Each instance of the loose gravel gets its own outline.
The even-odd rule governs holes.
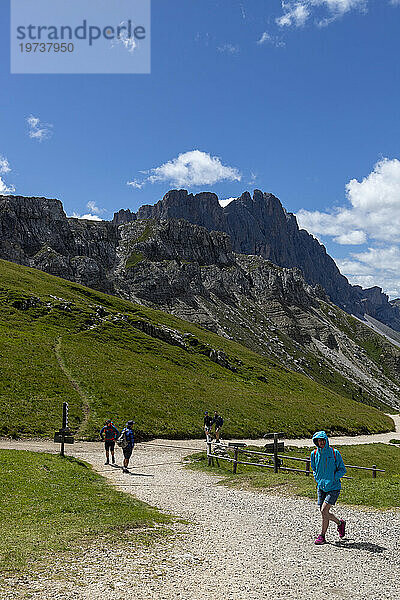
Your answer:
[[[29,597],[38,600],[125,599],[128,595],[138,600],[201,600],[212,597],[222,600],[257,600],[271,597],[277,600],[314,600],[319,596],[357,600],[393,600],[399,596],[400,558],[400,512],[352,508],[338,505],[334,512],[348,521],[348,529],[345,541],[339,541],[335,526],[331,525],[325,546],[316,547],[313,540],[319,532],[320,519],[316,505],[310,500],[288,498],[218,486],[218,476],[186,469],[180,460],[191,451],[183,448],[199,448],[202,444],[194,441],[174,442],[159,440],[149,444],[138,444],[134,450],[131,474],[123,474],[121,469],[103,465],[104,458],[101,445],[96,443],[78,443],[67,450],[92,464],[97,471],[111,480],[116,487],[185,520],[174,525],[172,536],[139,549],[128,535],[125,543],[112,548],[102,545],[101,541],[90,549],[70,556],[52,558],[45,573],[12,578],[4,581],[0,599],[9,600]],[[51,442],[19,442],[1,441],[0,446],[34,450],[55,450]],[[176,445],[183,449],[167,448],[167,444]]]

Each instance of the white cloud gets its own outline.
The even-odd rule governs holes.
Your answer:
[[[81,215],[75,212],[71,215],[68,216],[79,219],[84,220],[100,221],[104,220],[98,215],[107,212],[105,209],[98,207],[94,201],[88,201],[86,205],[90,212],[85,214]]]
[[[308,2],[282,2],[282,7],[285,13],[280,17],[276,19],[277,24],[282,27],[287,26],[291,26],[300,27],[304,25],[310,16],[310,12],[307,6]]]
[[[127,185],[132,187],[136,189],[142,189],[144,186],[146,181],[140,182],[139,181],[135,179],[127,182]]]
[[[356,284],[365,287],[379,286],[391,297],[400,297],[400,277],[398,277],[400,261],[400,247],[393,245],[385,248],[376,248],[370,247],[367,251],[359,253],[351,253],[350,257],[342,259],[334,259],[341,272],[347,276],[352,284]]]
[[[5,195],[11,194],[16,191],[14,185],[7,185],[3,178],[0,175],[0,194]],[[5,157],[0,155],[0,174],[7,174],[11,172],[11,168],[8,161]]]
[[[226,207],[229,204],[234,200],[236,200],[236,198],[230,197],[232,198],[224,199],[219,199],[219,203],[222,207]]]
[[[396,273],[399,271],[400,259],[400,247],[393,245],[385,248],[376,248],[370,247],[366,252],[356,253],[352,254],[358,261],[375,269],[387,270]]]
[[[248,182],[248,185],[251,186],[255,184],[258,178],[258,177],[257,173],[251,172],[250,174],[250,178]]]
[[[220,53],[224,53],[233,55],[239,53],[239,46],[229,43],[227,43],[217,47],[217,49]]]
[[[213,185],[222,181],[241,181],[241,174],[236,168],[223,165],[219,157],[197,150],[193,150],[179,155],[178,157],[146,172],[149,175],[140,181],[135,179],[126,183],[135,188],[140,189],[147,183],[155,184],[164,182],[177,187],[188,186]]]
[[[337,244],[347,245],[358,245],[363,244],[367,241],[367,237],[365,232],[358,230],[354,230],[347,233],[341,234],[333,239]]]
[[[0,193],[1,195],[5,195],[12,194],[15,190],[15,188],[12,184],[11,186],[6,184],[0,175]]]
[[[378,285],[391,296],[400,296],[400,160],[384,158],[378,162],[371,173],[361,180],[353,179],[346,185],[346,193],[349,202],[347,206],[340,206],[329,212],[299,210],[297,216],[299,225],[315,235],[331,237],[337,243],[347,245],[361,245],[369,241],[370,247],[364,252],[351,252],[349,256],[335,261],[342,273],[348,277],[351,283],[367,287]]]
[[[107,210],[103,208],[98,207],[94,201],[88,201],[86,205],[90,212],[94,214],[103,214],[107,212]]]
[[[6,174],[10,172],[11,170],[8,160],[5,157],[1,156],[0,157],[0,173],[2,174]]]
[[[300,210],[297,215],[300,226],[317,235],[333,236],[338,243],[364,243],[368,238],[383,242],[400,242],[400,228],[398,224],[400,220],[400,162],[397,158],[390,160],[386,158],[379,161],[375,166],[373,171],[361,181],[353,178],[346,186],[346,190],[349,206],[338,207],[329,212]]]
[[[366,11],[368,4],[368,0],[281,0],[283,14],[275,20],[280,27],[302,27],[313,17],[316,24],[321,26],[326,25],[353,10],[357,10]]]
[[[31,115],[25,119],[28,125],[28,134],[31,139],[34,139],[40,142],[51,138],[53,134],[53,125],[47,123],[43,123],[39,118]]]
[[[271,36],[269,33],[265,32],[263,32],[260,38],[256,43],[261,45],[267,42],[270,42],[271,38]]]
[[[77,214],[78,213],[72,212],[74,213],[68,217],[75,218],[82,220],[86,220],[101,221],[103,220],[97,215],[89,213],[81,215]]]
[[[267,32],[263,32],[260,38],[256,43],[259,45],[262,45],[269,44],[279,48],[279,47],[283,47],[287,44],[275,36],[273,36]]]

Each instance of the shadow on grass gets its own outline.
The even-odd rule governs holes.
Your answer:
[[[336,547],[345,549],[362,550],[373,553],[379,554],[385,552],[386,548],[373,543],[367,542],[359,542],[343,541],[339,541],[334,544]]]

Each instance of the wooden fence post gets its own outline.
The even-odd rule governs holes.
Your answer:
[[[372,478],[375,479],[377,475],[377,470],[376,472],[377,467],[378,466],[374,465],[372,467]]]
[[[274,473],[278,473],[279,469],[278,449],[278,434],[276,433],[274,433],[274,438],[273,442],[274,446],[273,450],[274,458]]]
[[[210,466],[212,465],[211,448],[211,441],[210,443],[207,439],[207,448],[208,462],[208,466]]]
[[[235,475],[237,471],[238,451],[239,451],[238,447],[235,447],[234,452],[233,472]]]
[[[310,474],[310,459],[307,459],[306,462],[306,476],[309,476]]]

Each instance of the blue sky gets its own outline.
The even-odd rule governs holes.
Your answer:
[[[9,75],[9,2],[3,0],[0,6],[1,37],[0,90],[0,194],[14,188],[17,194],[60,198],[68,214],[97,214],[101,218],[111,218],[114,211],[157,202],[169,188],[185,187],[194,192],[212,190],[222,199],[239,196],[244,190],[257,188],[277,194],[287,210],[297,213],[301,224],[318,237],[353,284],[382,286],[392,297],[400,295],[400,204],[400,93],[399,58],[400,1],[386,0],[152,0],[152,66],[150,75]]]

